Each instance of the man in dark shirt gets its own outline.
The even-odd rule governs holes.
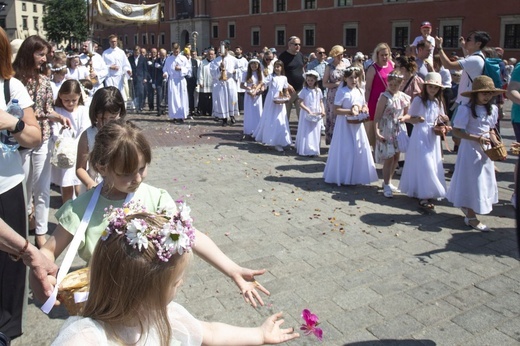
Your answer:
[[[303,88],[304,80],[303,74],[304,72],[304,55],[300,52],[301,44],[301,40],[295,36],[289,37],[288,45],[288,49],[279,55],[278,59],[283,62],[286,76],[290,85],[289,90],[291,93],[291,99],[286,103],[288,120],[290,120],[290,114],[294,103],[296,112],[297,117],[299,117],[300,108],[297,102],[298,98],[298,92]]]

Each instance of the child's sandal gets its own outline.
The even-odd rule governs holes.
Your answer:
[[[434,207],[435,207],[433,203],[430,203],[428,199],[423,199],[419,201],[419,205],[424,208],[429,209],[434,209]]]

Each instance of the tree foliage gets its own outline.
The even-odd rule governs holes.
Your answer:
[[[47,39],[55,42],[68,41],[71,36],[81,41],[87,38],[88,33],[87,12],[87,2],[84,0],[47,0],[43,20],[43,25],[47,35]]]

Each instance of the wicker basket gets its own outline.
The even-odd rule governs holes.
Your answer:
[[[89,280],[89,268],[82,268],[66,275],[61,284],[58,294],[58,299],[65,307],[71,316],[79,314],[82,310],[85,304],[84,302],[80,303],[75,303],[74,297],[74,293],[79,292],[88,292],[89,288],[88,286]]]
[[[493,161],[501,161],[506,160],[507,156],[507,150],[504,144],[503,144],[501,136],[495,131],[493,131],[494,135],[498,142],[490,141],[490,145],[486,146],[482,140],[479,141],[482,149],[489,158]],[[481,135],[481,139],[483,138]]]

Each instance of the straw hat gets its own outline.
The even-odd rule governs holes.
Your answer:
[[[20,47],[23,42],[23,40],[21,39],[15,39],[10,42],[10,44],[12,53],[12,57],[11,61],[13,62]]]
[[[472,90],[461,93],[461,96],[470,97],[472,93],[485,92],[491,92],[495,96],[505,93],[505,90],[496,88],[495,87],[493,80],[489,77],[485,75],[482,75],[475,78],[472,85]]]
[[[429,72],[425,77],[423,84],[424,85],[430,85],[437,86],[441,88],[444,88],[442,84],[442,78],[440,74],[436,72]]]

